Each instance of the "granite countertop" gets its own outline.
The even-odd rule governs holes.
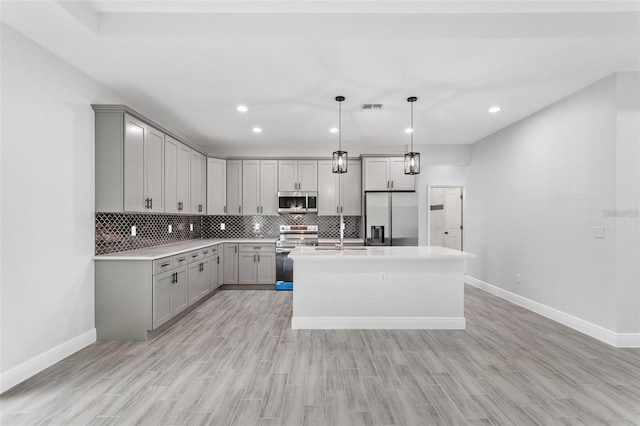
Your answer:
[[[94,260],[154,260],[179,254],[193,250],[204,248],[212,245],[224,243],[270,243],[274,244],[278,240],[274,238],[257,238],[235,239],[226,239],[221,238],[217,239],[199,239],[189,240],[177,243],[140,249],[94,256]]]
[[[371,260],[377,261],[400,260],[453,260],[477,257],[470,253],[438,246],[368,246],[341,250],[329,250],[313,247],[299,247],[294,249],[289,255],[294,261],[297,259],[327,261],[325,260],[338,261]]]

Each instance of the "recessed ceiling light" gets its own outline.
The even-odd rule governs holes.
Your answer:
[[[333,127],[329,129],[330,133],[338,133],[338,129],[335,127]]]
[[[240,106],[237,106],[236,110],[239,112],[247,112],[248,110],[247,106],[243,105],[238,105]]]
[[[492,113],[496,113],[500,111],[501,111],[501,107],[497,106],[491,106],[493,107],[489,108],[488,112]]]
[[[251,130],[255,133],[261,133],[262,131],[263,130],[259,127],[255,127]]]
[[[405,131],[405,133],[410,134],[408,133],[413,133],[413,129],[411,128],[406,128]]]

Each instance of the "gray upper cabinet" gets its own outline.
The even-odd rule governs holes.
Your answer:
[[[363,166],[364,191],[415,191],[415,177],[412,175],[404,175],[404,157],[366,157]]]
[[[138,212],[167,213],[204,213],[206,209],[206,157],[170,135],[168,130],[160,130],[138,114],[123,105],[92,105],[95,112],[95,209],[99,212]]]
[[[248,215],[277,215],[277,183],[278,179],[277,175],[278,163],[276,160],[244,160],[242,166],[242,204],[243,214]]]
[[[280,160],[278,163],[278,191],[318,191],[317,172],[318,162],[315,160]]]
[[[124,144],[124,211],[139,212],[164,212],[163,184],[164,180],[164,134],[141,121],[128,114],[124,114],[125,125]]]
[[[361,205],[362,193],[361,176],[362,174],[360,161],[349,160],[348,171],[346,174],[342,174],[332,173],[332,160],[322,160],[318,162],[318,216],[324,216],[337,215],[340,213],[339,208],[340,204],[343,210],[342,214],[357,216],[361,215]],[[339,190],[338,183],[342,180],[341,192]]]
[[[227,213],[226,208],[226,160],[215,158],[208,158],[207,161],[207,214],[212,215],[222,215]]]
[[[243,160],[227,160],[226,181],[226,204],[227,208],[226,210],[227,214],[234,215],[242,214],[243,206],[242,207],[243,185]]]
[[[165,181],[165,212],[170,213],[184,213],[189,212],[190,204],[190,156],[191,150],[185,145],[169,136],[165,136],[165,167],[164,171]]]
[[[191,207],[190,212],[193,214],[205,213],[206,203],[206,157],[195,150],[191,150],[191,186],[190,184],[191,192]]]

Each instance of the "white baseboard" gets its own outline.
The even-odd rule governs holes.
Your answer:
[[[0,393],[10,389],[18,384],[40,372],[70,355],[97,341],[96,340],[96,328],[90,330],[40,354],[5,372],[0,375]]]
[[[615,347],[624,348],[640,348],[640,333],[618,333],[571,315],[524,297],[477,279],[470,276],[465,275],[465,283],[494,295],[550,319],[569,327],[589,336]]]
[[[427,317],[292,317],[292,329],[450,329],[465,329],[466,323],[464,317],[449,318]]]

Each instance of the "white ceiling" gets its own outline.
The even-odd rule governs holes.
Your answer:
[[[420,98],[415,105],[416,144],[470,144],[613,72],[638,67],[640,43],[640,10],[638,1],[362,1],[358,0],[336,1],[145,1],[35,2],[2,1],[2,21],[122,95],[156,121],[215,152],[215,145],[275,146],[292,145],[312,147],[337,140],[328,130],[337,124],[336,95],[344,95],[343,138],[345,145],[407,145],[408,137],[403,131],[409,124],[408,95]],[[359,112],[361,103],[384,103],[382,112]],[[492,115],[486,111],[491,105],[500,105],[503,111]],[[249,112],[241,114],[234,109],[239,103],[249,106]],[[254,125],[264,129],[260,135],[251,132]]]

